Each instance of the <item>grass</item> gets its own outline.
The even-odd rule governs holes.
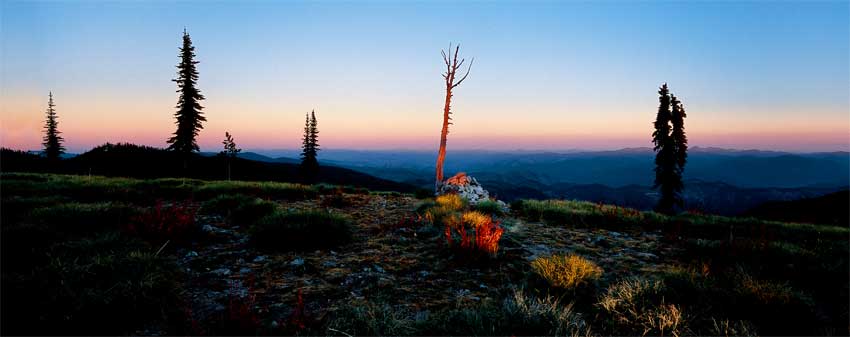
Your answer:
[[[547,257],[540,257],[531,262],[533,272],[547,282],[550,286],[563,289],[574,290],[580,287],[592,284],[598,280],[602,275],[602,269],[590,260],[574,254],[567,255],[555,255]]]
[[[119,229],[128,222],[131,218],[139,213],[138,209],[127,204],[110,202],[82,203],[70,202],[34,209],[26,221],[44,225],[52,229],[65,233],[88,233],[105,229]]]
[[[505,212],[501,205],[497,202],[492,200],[486,200],[478,203],[471,208],[479,212],[495,216],[501,216],[505,215]]]
[[[437,205],[451,211],[459,211],[463,209],[468,205],[468,201],[458,195],[454,194],[447,194],[443,195],[437,196],[435,200]]]
[[[225,216],[229,223],[234,225],[250,227],[262,218],[275,212],[279,207],[277,203],[255,197],[239,194],[233,195],[221,195],[204,202],[201,207],[200,212],[206,214],[213,214]]]
[[[513,290],[503,301],[487,301],[478,305],[449,308],[433,312],[416,311],[409,308],[373,303],[350,304],[334,312],[327,326],[329,335],[373,335],[377,336],[400,335],[467,335],[471,336],[494,335],[541,335],[564,336],[590,336],[591,332],[582,315],[574,310],[571,304],[562,302],[554,297],[550,296],[540,298],[534,297],[520,290]]]
[[[520,216],[531,221],[539,221],[555,226],[602,228],[616,230],[627,228],[638,228],[646,230],[663,230],[677,236],[694,237],[709,239],[720,239],[744,237],[793,242],[805,245],[815,245],[824,240],[836,240],[850,238],[850,228],[845,227],[809,224],[789,223],[759,220],[754,218],[740,218],[686,213],[673,216],[667,216],[653,212],[644,212],[620,207],[580,201],[550,200],[520,200],[512,204],[512,209]]]
[[[167,178],[143,180],[137,179],[94,176],[84,176],[49,174],[3,173],[0,176],[0,186],[6,195],[34,197],[46,197],[59,196],[66,197],[78,202],[117,201],[142,204],[151,204],[158,199],[179,199],[208,200],[222,195],[237,194],[280,200],[300,200],[314,198],[323,193],[329,193],[337,188],[328,185],[323,187],[290,183],[272,182],[226,181],[205,181],[193,179]],[[349,187],[352,192],[368,193],[355,188]]]
[[[613,334],[624,335],[668,335],[679,336],[688,331],[687,322],[682,310],[675,304],[666,303],[663,294],[665,289],[663,282],[656,280],[651,280],[635,278],[621,281],[611,286],[600,299],[598,305],[609,318]]]
[[[169,258],[156,255],[154,248],[139,241],[114,233],[106,233],[89,238],[53,244],[44,254],[45,263],[37,266],[27,273],[4,274],[3,291],[4,295],[3,334],[38,334],[42,335],[69,334],[123,334],[132,333],[134,328],[152,320],[167,319],[176,314],[173,309],[178,305],[177,294],[179,287],[176,282],[177,268]]]
[[[261,249],[282,251],[297,250],[311,250],[335,247],[350,241],[352,221],[347,217],[340,214],[320,210],[298,211],[283,211],[279,210],[261,219],[252,227],[250,232],[253,243]]]
[[[476,258],[485,255],[493,257],[497,254],[499,247],[499,243],[504,231],[490,216],[474,211],[466,211],[466,212],[455,214],[449,219],[443,221],[446,223],[444,231],[444,235],[448,245],[456,251],[461,253],[463,257]]]

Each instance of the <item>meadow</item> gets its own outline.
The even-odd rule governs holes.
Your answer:
[[[0,174],[2,229],[2,334],[20,334],[365,335],[837,335],[848,334],[849,227],[791,223],[690,213],[671,216],[603,204],[558,200],[519,200],[506,209],[491,201],[472,205],[455,195],[433,197],[344,186],[267,182],[219,181],[173,178],[143,180],[113,177],[18,173]]]

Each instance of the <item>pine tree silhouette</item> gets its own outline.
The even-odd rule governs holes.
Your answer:
[[[671,128],[670,123],[672,118],[671,105],[671,97],[666,83],[658,90],[660,103],[655,123],[654,124],[655,130],[652,135],[656,154],[655,163],[655,175],[654,188],[660,189],[660,198],[656,207],[656,211],[666,214],[671,214],[675,212],[675,207],[682,205],[681,192],[683,187],[680,173],[677,164],[676,144],[671,135]]]
[[[314,179],[319,170],[319,164],[317,160],[317,153],[319,150],[317,121],[314,109],[311,113],[306,115],[305,122],[304,135],[302,139],[302,152],[301,156],[302,160],[301,165],[302,174],[309,180]]]
[[[684,171],[684,167],[687,161],[688,140],[685,133],[684,120],[687,116],[684,108],[682,102],[677,99],[674,95],[671,95],[672,112],[671,115],[672,130],[671,134],[675,147],[676,159],[676,163],[680,176]]]
[[[196,140],[199,132],[203,128],[202,124],[206,119],[201,112],[203,108],[199,102],[205,98],[196,87],[198,76],[196,65],[194,49],[190,36],[184,28],[183,37],[183,44],[180,50],[181,61],[178,67],[178,77],[173,80],[178,86],[177,92],[180,93],[177,106],[178,111],[175,113],[177,128],[172,137],[167,141],[170,145],[167,149],[188,155],[199,150]]]
[[[231,180],[231,163],[232,159],[236,157],[239,152],[242,150],[238,148],[232,136],[226,131],[224,140],[222,143],[224,146],[224,150],[220,154],[226,157],[227,161],[227,177],[228,181]]]
[[[46,119],[44,128],[45,130],[45,135],[43,139],[44,153],[47,158],[52,160],[59,159],[66,149],[62,145],[63,137],[59,136],[58,126],[57,115],[55,109],[55,105],[53,100],[52,91],[49,94],[48,107],[46,111]]]

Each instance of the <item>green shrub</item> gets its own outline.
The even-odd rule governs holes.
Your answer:
[[[491,200],[486,200],[478,203],[474,206],[472,208],[477,211],[487,214],[498,216],[501,216],[505,214],[504,210],[500,204],[495,201]]]
[[[230,218],[230,223],[241,226],[251,226],[264,217],[273,213],[280,208],[276,202],[254,198],[253,200],[240,204],[232,211]]]
[[[335,247],[350,241],[352,221],[343,215],[317,210],[309,210],[307,211],[277,211],[259,220],[250,230],[252,240],[259,248],[273,250],[308,250]]]
[[[102,202],[100,203],[68,203],[35,209],[30,214],[31,221],[48,226],[62,232],[69,233],[86,233],[106,229],[119,229],[128,222],[130,218],[139,213],[138,209],[128,205],[119,203]]]
[[[246,204],[255,202],[258,198],[242,194],[223,194],[210,199],[202,203],[199,212],[203,214],[212,214],[226,216],[231,214],[236,209]]]

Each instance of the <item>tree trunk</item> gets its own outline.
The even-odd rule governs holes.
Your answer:
[[[227,180],[230,181],[231,179],[231,164],[229,160],[228,159],[227,166]]]
[[[441,133],[440,145],[438,155],[436,166],[436,172],[435,193],[438,192],[440,185],[443,180],[443,165],[446,153],[447,136],[450,116],[450,106],[452,94],[452,89],[451,85],[447,85],[447,89],[444,108],[443,123]]]

